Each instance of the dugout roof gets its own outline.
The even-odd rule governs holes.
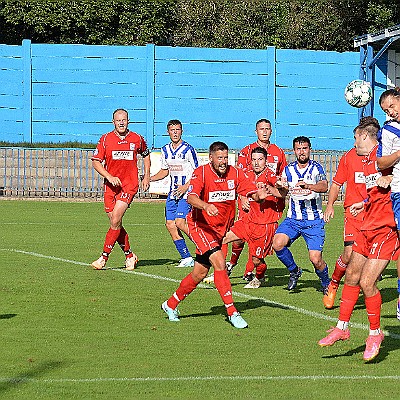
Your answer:
[[[395,50],[400,51],[400,41],[396,39],[400,39],[400,24],[385,29],[375,33],[367,34],[358,37],[354,39],[354,47],[357,48],[368,44],[373,46],[375,50],[381,50],[385,46],[389,46]]]
[[[359,48],[360,54],[360,63],[359,78],[369,82],[374,92],[375,92],[375,68],[377,61],[385,54],[386,58],[389,50],[393,50],[393,53],[400,54],[400,29],[400,25],[395,25],[375,33],[366,34],[355,38],[354,41],[354,48]],[[359,110],[359,118],[368,115],[374,115],[374,101],[371,101],[368,105],[360,109]],[[386,81],[396,82],[397,78],[396,79],[397,73],[395,68],[393,72],[386,71]],[[395,66],[398,63],[394,62]]]

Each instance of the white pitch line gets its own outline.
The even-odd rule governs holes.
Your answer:
[[[70,378],[48,379],[38,379],[26,377],[10,378],[0,378],[0,382],[4,382],[17,384],[24,383],[89,383],[112,382],[161,382],[172,381],[176,382],[181,381],[266,381],[293,381],[298,380],[302,381],[307,380],[311,381],[326,380],[347,380],[351,381],[362,380],[400,380],[400,376],[395,375],[391,376],[363,375],[344,376],[342,375],[319,375],[297,376],[264,376],[260,375],[258,376],[206,376],[202,377],[198,376],[178,377],[134,377],[130,378],[126,377],[120,378]]]
[[[309,316],[314,318],[336,322],[338,318],[331,317],[317,312],[311,311],[298,307],[277,302],[261,297],[253,296],[239,292],[233,291],[233,296],[253,300],[261,301],[266,304],[285,309],[294,311],[301,314]],[[24,254],[47,259],[69,263],[77,265],[89,266],[90,264],[72,260],[49,256],[38,253],[14,249],[0,249],[0,251],[6,251]],[[135,270],[133,271],[128,271],[124,269],[109,269],[114,271],[134,274],[155,279],[178,283],[182,282],[180,280],[153,274],[151,274]],[[369,329],[369,325],[350,322],[349,326],[368,331]],[[385,336],[400,340],[400,335],[384,330],[381,331],[385,334]],[[216,290],[212,286],[204,284],[199,284],[197,287]]]

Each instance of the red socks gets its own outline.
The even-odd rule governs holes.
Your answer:
[[[382,300],[380,292],[378,291],[379,292],[375,295],[371,297],[365,297],[365,301],[366,309],[370,326],[370,330],[375,330],[379,328],[380,328],[380,320]]]
[[[263,279],[265,277],[265,273],[267,269],[267,265],[264,263],[260,264],[256,267],[256,275],[255,275],[257,279]]]
[[[129,240],[129,236],[124,228],[125,227],[121,227],[119,236],[118,237],[117,241],[119,245],[123,251],[126,257],[129,258],[133,256],[130,246]]]
[[[106,258],[108,257],[104,255],[104,253],[109,254],[112,250],[115,244],[116,243],[121,231],[120,229],[116,230],[109,228],[109,229],[106,235],[103,250],[103,257]]]
[[[197,287],[197,283],[193,280],[191,272],[181,281],[180,285],[174,294],[168,299],[167,303],[168,307],[174,309],[178,306],[179,302],[183,300]]]
[[[237,311],[233,303],[232,290],[231,284],[226,270],[220,271],[214,271],[214,283],[225,305],[228,315],[230,316]]]
[[[340,305],[339,320],[342,321],[349,322],[352,313],[359,296],[360,290],[360,286],[352,286],[344,284],[342,292],[341,300]]]
[[[332,281],[338,284],[339,284],[340,281],[345,274],[347,266],[348,265],[344,263],[341,256],[340,255],[336,262],[334,271],[332,275]]]
[[[237,311],[233,303],[232,290],[230,281],[228,276],[226,270],[221,271],[214,271],[214,282],[217,289],[225,305],[228,315],[232,315],[236,311]],[[197,283],[194,281],[191,272],[181,281],[180,285],[174,294],[168,299],[167,304],[169,308],[175,309],[181,301],[185,299],[197,286]]]
[[[232,245],[232,252],[230,260],[231,264],[236,265],[238,262],[238,260],[244,247],[244,244],[238,245],[233,242]]]

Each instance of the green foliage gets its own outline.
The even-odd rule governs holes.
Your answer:
[[[172,0],[87,0],[78,1],[54,0],[35,1],[21,0],[0,0],[0,42],[8,44],[19,44],[26,38],[38,43],[69,43],[119,45],[142,45],[149,43],[160,45],[263,49],[270,45],[282,48],[334,50],[339,51],[352,50],[354,37],[379,30],[400,23],[400,5],[390,0]]]
[[[43,1],[9,0],[1,2],[0,11],[0,17],[4,22],[5,26],[2,32],[3,42],[11,44],[20,44],[23,38],[28,38],[37,43],[62,43],[103,44],[140,45],[147,43],[165,44],[169,36],[171,8],[173,2],[169,0],[139,0],[121,1],[109,0],[55,1],[47,0]]]

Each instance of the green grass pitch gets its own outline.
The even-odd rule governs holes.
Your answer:
[[[395,265],[391,262],[379,285],[383,297],[382,327],[387,333],[379,356],[373,363],[363,363],[362,357],[369,328],[362,295],[353,314],[350,340],[321,349],[316,343],[335,322],[338,315],[339,297],[333,310],[324,310],[316,276],[312,269],[301,238],[293,246],[294,257],[305,271],[294,293],[285,290],[288,274],[274,256],[268,257],[268,281],[266,286],[256,290],[243,289],[242,275],[246,258],[245,253],[233,273],[232,283],[236,305],[249,324],[249,329],[236,330],[228,323],[222,303],[216,290],[211,285],[202,285],[180,305],[181,319],[179,323],[169,323],[159,305],[172,294],[189,269],[174,268],[180,259],[164,226],[164,203],[134,203],[125,216],[124,223],[139,259],[138,269],[132,272],[123,271],[123,253],[116,247],[110,258],[107,271],[94,271],[89,265],[101,252],[104,236],[108,226],[102,203],[1,200],[0,205],[0,344],[0,399],[297,399],[398,398],[400,351],[400,324],[396,317],[397,282]],[[336,258],[342,250],[342,209],[337,206],[335,219],[328,224],[324,256],[332,272]]]

